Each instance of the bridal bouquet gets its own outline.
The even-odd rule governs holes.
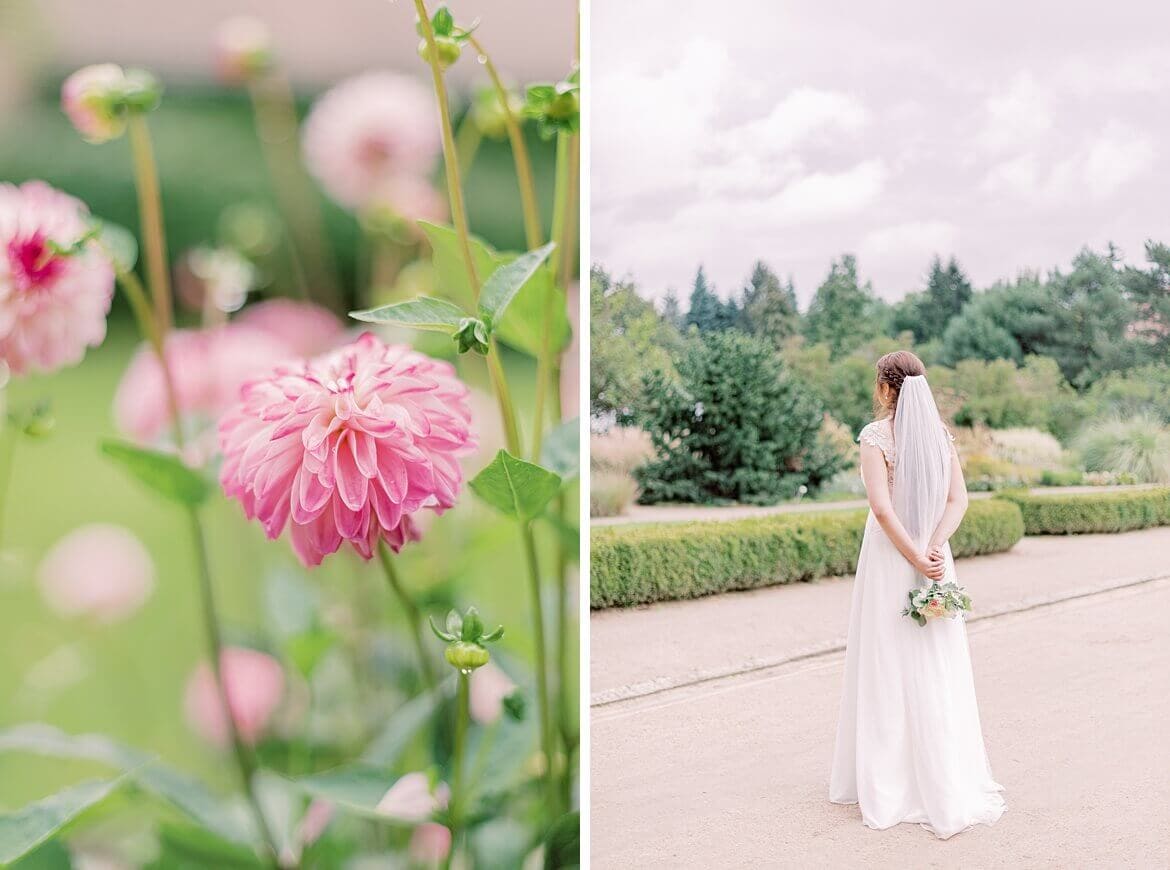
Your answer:
[[[902,615],[909,616],[921,626],[925,626],[931,620],[942,618],[955,618],[960,612],[971,611],[971,600],[964,588],[953,582],[939,583],[935,582],[929,586],[912,589],[908,594],[909,606],[902,611]]]

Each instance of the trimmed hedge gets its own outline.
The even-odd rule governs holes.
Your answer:
[[[868,511],[863,509],[773,516],[740,520],[601,527],[591,531],[591,607],[596,608],[642,604],[801,581],[851,573],[855,569]],[[1023,536],[1024,526],[1020,511],[1008,501],[987,500],[972,502],[961,526],[950,542],[956,557],[1008,550]]]
[[[1016,504],[1021,509],[1027,535],[1120,532],[1170,524],[1170,487],[1137,491],[1076,494],[1032,494],[1025,492],[1002,492],[995,498]]]

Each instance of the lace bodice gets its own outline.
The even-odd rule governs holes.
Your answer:
[[[892,420],[887,418],[869,423],[859,432],[858,442],[878,447],[882,451],[887,467],[887,481],[892,491],[893,486],[896,455]],[[946,432],[948,439],[953,443],[954,437],[945,425],[941,424]]]

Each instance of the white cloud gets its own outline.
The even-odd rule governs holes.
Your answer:
[[[1091,194],[1098,198],[1108,197],[1153,166],[1155,149],[1153,138],[1139,131],[1131,129],[1116,121],[1111,121],[1089,145],[1083,160],[1083,172],[1085,181]]]
[[[1049,131],[1053,124],[1051,103],[1052,97],[1048,89],[1040,84],[1030,71],[1023,71],[1015,76],[1006,92],[989,97],[985,104],[985,123],[978,140],[989,150],[1001,151],[1036,140]]]
[[[773,200],[774,214],[787,221],[804,220],[822,220],[854,214],[874,203],[884,189],[888,174],[887,168],[881,159],[871,159],[860,162],[848,170],[839,173],[817,172],[799,178],[783,189]]]
[[[792,91],[776,103],[767,115],[744,124],[732,131],[731,145],[765,151],[786,151],[822,134],[836,133],[855,134],[869,123],[870,113],[858,99],[850,95],[839,92],[803,87]]]

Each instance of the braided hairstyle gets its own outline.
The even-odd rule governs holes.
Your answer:
[[[903,382],[908,377],[925,375],[925,366],[915,354],[907,350],[898,350],[884,355],[876,362],[876,379],[874,396],[875,414],[893,419],[896,412],[897,403]]]

